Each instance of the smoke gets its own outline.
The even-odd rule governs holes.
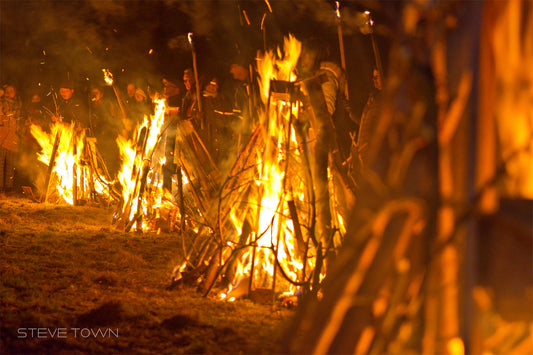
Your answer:
[[[192,25],[191,31],[200,36],[211,36],[214,32],[219,27],[213,15],[216,6],[214,2],[198,1],[187,1],[178,3],[179,9],[190,18]],[[166,2],[171,4],[174,2]]]
[[[301,35],[311,35],[316,37],[335,32],[338,24],[335,14],[335,6],[332,1],[314,0],[294,0],[292,1],[280,1],[271,3],[273,10],[272,16],[279,18],[286,19],[284,24],[282,20],[277,22],[287,31],[294,32],[297,36],[301,31]],[[361,30],[361,26],[365,20],[364,10],[352,2],[340,1],[340,11],[344,34],[347,35],[358,34]]]
[[[191,46],[188,40],[188,39],[187,35],[180,35],[169,39],[167,44],[170,49],[172,49],[183,52],[187,52],[191,50]]]
[[[154,30],[158,26],[157,21],[148,21],[149,16],[153,18],[158,8],[145,1],[110,1],[88,0],[86,1],[2,1],[2,76],[18,77],[18,82],[31,81],[59,82],[68,76],[78,82],[88,79],[101,81],[101,68],[108,67],[115,71],[132,68],[152,69],[147,55],[152,43]]]

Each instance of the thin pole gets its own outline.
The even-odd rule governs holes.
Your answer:
[[[337,30],[339,43],[340,53],[341,65],[344,72],[347,77],[346,63],[344,45],[343,40],[343,36],[341,23],[341,19],[339,5],[339,1],[336,1],[336,8],[335,12],[337,25]],[[347,99],[349,99],[349,96],[348,85],[345,85],[344,90],[346,98]]]
[[[202,113],[202,109],[200,91],[200,85],[198,77],[197,61],[195,48],[194,44],[192,40],[192,33],[189,33],[188,36],[189,42],[191,46],[193,64],[193,68],[195,80],[196,93],[198,109],[198,113],[200,114]],[[204,129],[205,125],[205,120],[203,116],[201,116],[201,129]]]

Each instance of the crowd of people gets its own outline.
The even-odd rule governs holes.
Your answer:
[[[56,84],[52,84],[46,88],[33,88],[25,92],[20,92],[14,84],[5,83],[0,88],[0,192],[9,193],[23,185],[34,186],[37,179],[37,153],[41,148],[30,132],[31,125],[37,125],[47,133],[56,121],[74,125],[78,131],[85,130],[86,136],[96,138],[96,146],[103,159],[110,176],[114,177],[120,169],[121,161],[116,139],[119,135],[131,139],[138,124],[143,122],[145,116],[153,115],[155,106],[153,101],[155,97],[165,98],[167,121],[189,120],[204,143],[215,163],[220,165],[227,157],[228,148],[236,153],[235,134],[240,129],[239,122],[246,119],[242,113],[243,99],[239,95],[232,97],[220,89],[220,80],[215,74],[199,75],[198,85],[192,69],[185,69],[181,77],[177,75],[161,77],[160,91],[147,85],[139,85],[133,80],[121,88],[102,85],[92,85],[82,92],[73,80],[64,80]],[[176,136],[176,125],[169,124],[164,136],[164,154],[173,155]],[[175,168],[172,157],[168,157],[165,178],[168,183]],[[234,76],[237,92],[248,84],[247,79]],[[248,67],[241,70],[248,72]]]
[[[134,129],[144,118],[154,113],[153,97],[160,94],[165,98],[167,121],[189,120],[214,161],[219,166],[238,154],[239,146],[247,141],[257,120],[255,106],[260,104],[259,94],[253,75],[253,63],[235,59],[227,69],[234,79],[230,90],[221,90],[220,76],[211,74],[205,75],[195,73],[190,69],[183,70],[182,75],[161,77],[161,89],[159,93],[151,87],[136,85],[135,81],[129,82],[122,88],[94,85],[80,95],[73,80],[65,80],[45,91],[36,90],[20,93],[14,85],[7,83],[2,86],[0,92],[0,192],[10,192],[17,186],[34,185],[36,179],[34,169],[40,147],[31,134],[29,127],[33,124],[47,131],[54,122],[74,123],[80,130],[84,128],[87,136],[96,138],[96,145],[104,160],[110,176],[115,176],[120,168],[121,162],[116,140],[119,135],[132,138]],[[348,118],[338,118],[338,112],[346,108],[342,101],[343,84],[342,70],[336,64],[326,61],[325,52],[311,46],[301,56],[301,75],[309,77],[321,75],[325,78],[321,84],[325,105],[325,114],[333,119],[340,133],[339,139],[345,152],[349,150],[349,133],[357,129],[355,123]],[[169,124],[163,141],[166,163],[163,167],[163,186],[169,188],[176,168],[173,157],[176,139],[176,125]],[[323,139],[329,133],[324,130]]]

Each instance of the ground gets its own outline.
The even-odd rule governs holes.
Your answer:
[[[100,207],[55,205],[37,203],[21,196],[0,196],[0,336],[0,354],[38,353],[63,354],[102,353],[149,353],[196,354],[204,353],[241,354],[279,353],[279,342],[292,311],[283,307],[254,303],[248,300],[239,300],[233,303],[219,301],[212,295],[204,297],[191,288],[185,287],[169,290],[170,278],[173,269],[181,259],[179,235],[167,233],[126,233],[116,230],[111,223],[113,209]]]

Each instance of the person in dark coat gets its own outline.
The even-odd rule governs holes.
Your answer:
[[[163,188],[171,193],[172,190],[172,175],[175,174],[177,166],[174,162],[174,155],[177,127],[177,121],[180,114],[180,109],[182,102],[182,98],[180,86],[178,80],[171,76],[166,76],[162,81],[164,86],[163,93],[166,102],[165,121],[165,125],[166,129],[164,133],[164,148],[165,162],[162,168],[163,180]]]
[[[87,113],[87,107],[75,94],[74,83],[68,80],[61,83],[59,89],[59,97],[53,96],[53,102],[45,106],[48,108],[47,112],[51,113],[51,119],[53,122],[76,123],[77,126],[81,128],[89,128],[89,119]]]
[[[219,83],[218,78],[212,76],[202,91],[203,108],[208,131],[208,139],[206,143],[208,149],[215,163],[221,168],[224,160],[231,158],[236,151],[234,146],[236,141],[233,129],[235,119],[234,118],[230,101],[227,98],[223,93],[219,91]]]
[[[105,97],[104,88],[97,86],[93,86],[90,92],[90,129],[92,134],[96,139],[96,147],[103,158],[111,178],[114,178],[120,169],[121,162],[119,150],[116,141],[118,137],[124,130],[119,109],[115,103]]]

